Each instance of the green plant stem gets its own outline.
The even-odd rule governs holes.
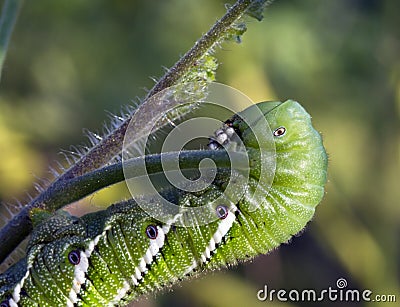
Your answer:
[[[194,65],[199,58],[214,45],[225,31],[239,18],[254,1],[248,0],[239,0],[227,12],[207,33],[203,35],[187,53],[171,68],[168,71],[157,83],[148,94],[146,98],[150,97],[164,89],[173,85],[181,78],[188,69]]]
[[[52,206],[56,202],[50,201],[53,197],[54,186],[63,186],[67,181],[97,169],[104,165],[121,152],[124,137],[131,118],[127,118],[119,127],[103,138],[101,142],[96,145],[75,164],[71,167],[43,192],[31,201],[4,227],[0,230],[0,242],[2,242],[2,247],[0,251],[0,262],[3,262],[9,253],[29,234],[32,229],[32,224],[28,213],[34,208],[42,208],[51,211],[56,210]],[[216,43],[236,20],[243,15],[247,8],[253,4],[256,0],[238,0],[227,12],[221,19],[217,21],[211,29],[170,69],[166,73],[153,88],[148,94],[145,100],[160,91],[176,83],[201,57],[207,51]],[[68,190],[64,189],[63,193],[68,194]],[[68,204],[65,200],[64,204]]]
[[[4,2],[0,19],[0,79],[6,55],[11,35],[18,15],[19,10],[22,4],[23,0],[5,0]]]
[[[182,76],[186,74],[191,67],[218,41],[229,28],[246,10],[256,0],[238,0],[227,12],[221,19],[217,21],[209,31],[201,37],[187,53],[179,59],[173,67],[169,69],[166,73],[155,85],[149,92],[145,98],[144,102],[155,94],[175,84]],[[86,155],[63,174],[58,180],[64,180],[79,176],[102,166],[120,153],[122,146],[125,134],[132,116],[127,119],[116,129],[108,135],[98,144],[91,149]],[[171,107],[170,105],[165,111]]]
[[[133,178],[155,174],[163,172],[163,165],[173,165],[175,161],[175,157],[179,154],[179,166],[181,170],[190,169],[196,169],[201,161],[206,158],[212,159],[218,168],[229,168],[230,164],[230,159],[226,151],[220,150],[189,150],[191,151],[172,152],[160,154],[154,154],[131,159],[122,163],[113,164],[72,179],[66,182],[58,183],[48,192],[44,194],[43,202],[47,203],[51,203],[51,207],[57,210],[70,203],[81,199],[103,188],[125,180],[124,169],[129,171],[130,178]],[[144,161],[146,165],[146,168],[141,167]],[[240,153],[229,153],[232,154],[240,155]]]
[[[146,169],[142,168],[143,162],[143,157],[134,158],[123,163],[116,163],[63,182],[58,181],[53,184],[45,191],[38,196],[37,201],[41,205],[35,207],[43,209],[50,207],[54,210],[59,209],[66,205],[83,198],[103,188],[125,180],[124,173],[124,168],[129,171],[130,177],[137,177],[159,173],[163,171],[161,160],[165,165],[173,165],[177,154],[175,151],[169,153],[157,154],[145,156]],[[218,168],[230,168],[230,159],[226,151],[220,150],[193,150],[179,152],[179,165],[181,170],[186,169],[196,169],[201,161],[206,158],[212,159]],[[30,209],[26,206],[12,221],[14,223],[8,223],[1,231],[2,235],[12,233],[12,236],[5,236],[2,242],[2,247],[0,250],[0,258],[5,259],[8,255],[7,251],[14,249],[15,242],[21,242],[29,233],[28,227],[19,227],[25,223],[31,223],[29,215]],[[18,228],[18,232],[14,232],[15,226]],[[231,155],[236,153],[229,153]]]

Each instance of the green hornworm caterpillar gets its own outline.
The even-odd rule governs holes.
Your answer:
[[[250,177],[244,189],[244,196],[239,202],[222,204],[215,207],[216,221],[194,227],[178,227],[171,223],[161,223],[147,214],[132,200],[79,218],[60,213],[54,215],[37,226],[34,230],[27,249],[27,256],[0,276],[0,306],[122,306],[144,294],[207,270],[224,267],[268,252],[287,241],[295,234],[302,230],[313,215],[316,207],[323,197],[327,171],[327,158],[320,135],[312,126],[310,116],[297,102],[289,100],[283,103],[259,103],[232,117],[210,143],[209,148],[218,150],[220,143],[228,141],[234,130],[243,141],[251,162]],[[263,195],[262,199],[250,197],[252,190],[258,183],[262,186],[263,178],[259,178],[257,168],[261,144],[255,144],[251,130],[240,117],[251,108],[259,108],[272,129],[276,151],[276,170],[272,185]],[[178,205],[206,203],[213,197],[223,192],[224,179],[216,178],[212,185],[200,193],[186,193],[178,198]],[[255,200],[259,205],[254,212],[247,209]]]

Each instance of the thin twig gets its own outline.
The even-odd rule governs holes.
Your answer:
[[[67,181],[97,169],[103,166],[118,154],[121,150],[125,134],[131,118],[128,118],[117,128],[104,138],[100,143],[96,145],[84,156],[61,176],[43,192],[36,197],[5,226],[0,231],[0,242],[2,242],[2,247],[0,250],[0,262],[3,262],[9,253],[29,234],[32,229],[32,223],[29,216],[29,212],[34,208],[42,208],[51,211],[55,210],[51,201],[55,188],[66,183]],[[160,91],[172,85],[190,69],[196,62],[229,28],[246,10],[256,0],[239,0],[233,5],[221,19],[217,21],[213,27],[173,66],[159,81],[148,94],[145,100]],[[65,198],[69,195],[68,191],[64,190]]]
[[[203,56],[206,51],[210,49],[227,30],[246,10],[255,0],[238,0],[235,5],[231,7],[223,17],[215,23],[213,27],[197,41],[191,49],[182,57],[178,61],[173,67],[169,69],[166,73],[155,85],[149,92],[145,98],[144,102],[155,94],[173,85]],[[62,175],[58,180],[67,180],[98,168],[102,166],[118,154],[121,150],[125,134],[132,116],[127,119],[116,129],[108,135],[97,145],[92,148],[85,156]]]
[[[236,1],[236,4],[230,8],[224,16],[205,34],[195,44],[175,65],[171,68],[167,72],[152,89],[148,94],[146,98],[150,97],[168,87],[174,85],[176,81],[180,79],[189,68],[208,50],[214,45],[225,31],[239,18],[254,1],[246,0]]]
[[[176,155],[179,154],[179,164],[180,170],[189,169],[197,169],[200,162],[206,158],[212,159],[217,167],[221,169],[230,167],[230,160],[226,151],[220,150],[191,150],[189,151],[182,151],[178,153],[174,152],[149,155],[145,156],[146,169],[142,168],[143,162],[143,157],[134,158],[123,163],[119,163],[113,164],[72,179],[66,182],[55,182],[52,186],[52,188],[39,195],[38,202],[47,204],[56,210],[61,208],[66,205],[79,200],[103,188],[124,180],[124,169],[128,170],[131,178],[159,173],[163,171],[161,160],[165,165],[172,165],[176,159]],[[14,227],[18,227],[28,219],[31,224],[28,207],[25,207],[12,222],[7,224],[1,231],[12,232]],[[7,257],[6,250],[10,250],[10,244],[16,241],[24,239],[27,234],[22,231],[22,228],[17,228],[21,231],[16,233],[11,237],[7,237],[2,242],[2,247],[0,250],[1,257]],[[240,153],[230,153],[231,157],[236,154],[240,156]]]
[[[213,160],[217,168],[221,169],[230,167],[231,162],[230,158],[247,158],[239,152],[232,152],[229,157],[227,152],[222,150],[188,150],[190,151],[171,152],[159,154],[153,154],[135,158],[126,161],[113,164],[72,179],[65,183],[56,184],[51,194],[44,193],[44,202],[51,202],[56,210],[61,208],[66,205],[79,200],[101,189],[125,180],[124,171],[129,173],[129,177],[133,178],[155,174],[163,172],[163,165],[166,166],[174,165],[177,155],[179,158],[179,170],[197,169],[200,162],[204,159],[208,158]],[[146,168],[142,167],[144,161]]]

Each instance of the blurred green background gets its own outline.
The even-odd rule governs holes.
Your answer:
[[[325,289],[336,286],[336,280],[341,277],[347,280],[348,288],[369,289],[375,294],[395,294],[400,302],[400,135],[399,131],[400,95],[400,2],[395,0],[278,0],[267,10],[265,18],[261,23],[251,19],[241,45],[227,44],[217,53],[221,64],[217,74],[217,81],[236,87],[256,101],[296,99],[312,114],[314,125],[322,133],[330,159],[326,197],[317,209],[316,215],[303,234],[266,256],[260,256],[253,261],[176,286],[170,291],[152,295],[134,306],[311,306],[310,302],[259,302],[255,294],[266,285],[271,289]],[[163,66],[169,67],[223,14],[225,1],[196,1],[192,0],[136,1],[75,0],[65,1],[25,1],[13,34],[0,85],[0,200],[7,202],[26,199],[26,192],[31,192],[36,177],[49,178],[48,166],[61,159],[60,150],[85,142],[82,128],[102,132],[102,123],[108,119],[104,110],[119,113],[120,106],[144,96],[154,83],[151,78],[163,75]],[[121,185],[83,201],[91,207],[108,204],[126,192]],[[325,301],[313,304],[319,306],[399,306],[393,303],[331,302]],[[78,211],[82,203],[71,209]]]

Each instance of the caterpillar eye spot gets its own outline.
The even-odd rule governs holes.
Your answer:
[[[229,212],[227,206],[223,205],[218,205],[216,208],[216,213],[218,217],[218,218],[222,220],[226,218]]]
[[[0,303],[0,307],[10,307],[9,302],[8,301],[4,301]]]
[[[146,233],[147,237],[153,240],[157,238],[158,232],[157,227],[154,225],[148,225],[146,229]]]
[[[68,260],[71,264],[75,265],[78,265],[80,262],[80,251],[78,250],[75,250],[71,251],[68,255]]]
[[[278,128],[275,130],[274,130],[273,134],[275,137],[279,137],[283,136],[286,132],[286,128],[284,127],[280,127]]]

